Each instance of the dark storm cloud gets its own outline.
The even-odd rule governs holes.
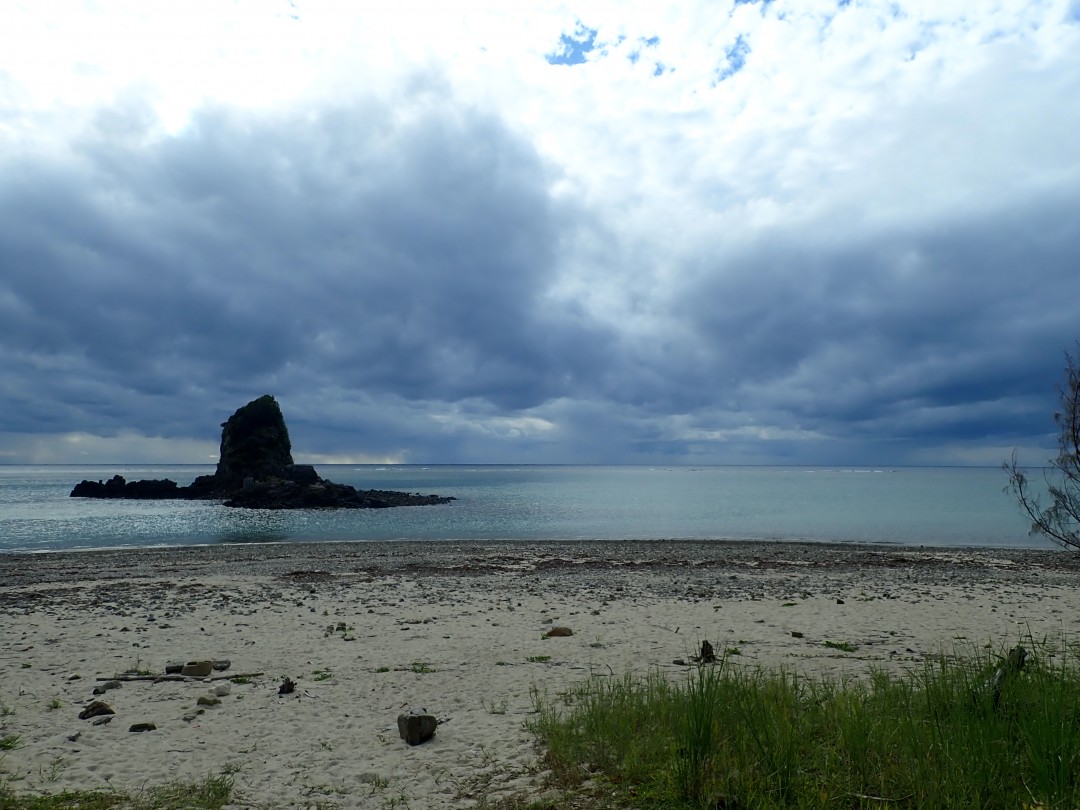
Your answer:
[[[691,412],[720,402],[744,412],[772,411],[782,415],[780,424],[849,438],[870,437],[939,441],[946,438],[1008,440],[1045,431],[1065,348],[1070,348],[1077,332],[1075,296],[1080,233],[1075,217],[1080,197],[1064,195],[1018,202],[1007,210],[968,220],[877,234],[872,242],[854,239],[843,247],[820,247],[820,241],[790,233],[718,262],[702,283],[685,291],[675,305],[692,325],[700,346],[708,347],[695,377],[710,383],[683,388],[680,410]]]
[[[459,106],[437,84],[420,81],[392,106],[372,101],[272,116],[203,109],[180,134],[163,138],[151,132],[154,117],[137,97],[102,113],[68,151],[20,148],[0,159],[0,432],[11,434],[122,433],[217,441],[217,424],[246,399],[271,391],[283,404],[297,451],[346,457],[365,454],[423,461],[715,461],[904,462],[925,448],[950,443],[1015,444],[1046,435],[1062,358],[1077,334],[1075,301],[1080,200],[1075,193],[1003,200],[987,213],[958,213],[947,220],[862,225],[822,217],[813,224],[776,225],[761,235],[719,233],[698,247],[665,244],[666,234],[640,234],[647,250],[628,244],[603,210],[579,208],[549,193],[556,178],[531,145],[491,115]],[[601,288],[593,301],[566,300],[566,275],[595,259],[628,284],[631,317],[617,319],[618,295]],[[649,250],[673,269],[650,289]]]
[[[501,408],[526,408],[562,394],[567,379],[587,378],[606,337],[571,311],[558,311],[545,304],[566,215],[548,197],[549,173],[532,149],[489,116],[439,103],[428,88],[393,108],[373,103],[274,118],[246,118],[207,109],[180,135],[162,140],[144,140],[139,104],[103,117],[75,151],[61,159],[29,156],[6,160],[0,185],[0,317],[4,322],[6,429],[17,431],[121,429],[196,435],[207,414],[265,390],[300,397],[327,386],[418,400],[453,401],[475,397]]]

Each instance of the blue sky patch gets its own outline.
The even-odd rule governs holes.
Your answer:
[[[636,64],[640,60],[643,49],[656,47],[660,43],[660,38],[654,35],[647,38],[638,38],[638,45],[629,53],[628,58],[632,64]],[[657,71],[653,75],[659,75],[668,69],[657,62]]]
[[[752,50],[744,36],[740,34],[736,39],[733,45],[725,50],[726,62],[717,72],[716,84],[723,81],[738,73],[745,66],[746,58]]]
[[[590,29],[579,21],[572,34],[562,34],[557,48],[545,56],[546,60],[552,65],[572,65],[583,64],[586,60],[587,56],[596,46],[597,29]]]

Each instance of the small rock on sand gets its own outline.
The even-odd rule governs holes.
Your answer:
[[[571,628],[562,626],[555,626],[550,629],[544,634],[546,638],[557,637],[566,637],[573,636],[573,632]]]
[[[107,715],[111,715],[115,714],[115,710],[108,704],[102,701],[94,700],[85,707],[78,715],[79,719],[87,719]]]

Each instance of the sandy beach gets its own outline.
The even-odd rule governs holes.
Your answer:
[[[663,542],[589,543],[478,543],[236,546],[0,556],[0,737],[18,737],[18,747],[0,753],[0,774],[20,793],[101,787],[133,791],[173,779],[192,780],[230,770],[235,780],[234,807],[461,808],[514,795],[537,797],[548,791],[533,739],[524,726],[533,711],[532,690],[556,693],[584,679],[659,669],[679,678],[704,639],[736,666],[784,667],[810,674],[863,678],[874,667],[901,670],[942,654],[1004,648],[1026,638],[1071,638],[1080,608],[1080,559],[1059,551],[953,550],[851,545]],[[116,711],[107,724],[77,717],[102,681],[122,673],[164,674],[167,662],[229,661],[211,680],[127,680],[99,697]],[[434,739],[412,748],[398,737],[397,715],[422,706],[441,721]],[[198,699],[225,685],[217,705],[198,706]],[[543,638],[553,625],[572,628],[572,637]],[[286,676],[297,684],[292,694],[278,694]],[[140,722],[157,726],[140,734],[128,730]]]

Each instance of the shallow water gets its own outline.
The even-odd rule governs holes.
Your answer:
[[[936,546],[1049,547],[1048,541],[1027,536],[1027,525],[1009,496],[1002,492],[1006,475],[998,468],[647,467],[567,466],[385,466],[323,465],[317,468],[323,477],[360,488],[390,489],[455,496],[451,505],[374,510],[312,510],[280,512],[229,509],[215,503],[174,501],[100,501],[68,498],[71,487],[84,478],[105,479],[119,472],[127,478],[171,478],[182,485],[214,468],[199,466],[85,467],[75,466],[0,466],[0,551],[234,543],[391,540],[429,541],[483,539],[750,539],[893,543]]]

